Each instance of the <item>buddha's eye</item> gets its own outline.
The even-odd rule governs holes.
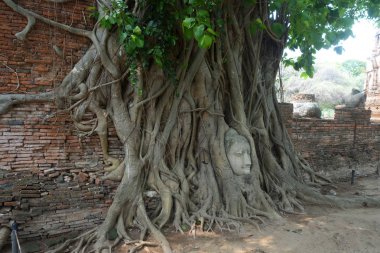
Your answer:
[[[235,155],[240,157],[241,156],[243,155],[243,152],[235,152]]]

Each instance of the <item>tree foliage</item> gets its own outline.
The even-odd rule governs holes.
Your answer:
[[[355,21],[361,18],[367,18],[379,21],[380,11],[380,2],[376,0],[357,1],[353,0],[300,0],[278,0],[265,2],[262,4],[265,14],[249,21],[251,34],[264,29],[276,39],[286,38],[285,43],[290,50],[300,50],[302,54],[297,59],[285,58],[284,63],[288,66],[292,66],[297,70],[303,69],[308,76],[313,76],[314,55],[318,50],[333,47],[338,54],[342,53],[343,48],[337,44],[353,35],[351,28]],[[153,1],[142,1],[142,8],[146,8],[146,15],[142,18],[133,17],[132,11],[123,0],[113,0],[111,6],[105,10],[106,14],[100,19],[101,24],[109,29],[115,25],[117,26],[120,39],[125,45],[128,54],[144,54],[144,59],[148,58],[146,54],[152,56],[158,64],[162,65],[163,55],[165,59],[170,58],[170,48],[175,46],[179,33],[189,40],[195,38],[201,48],[209,48],[218,35],[215,29],[220,28],[224,23],[220,8],[224,1],[218,0],[197,1],[193,0],[185,0],[178,6],[175,0]],[[248,8],[258,4],[256,0],[244,0],[243,5]],[[178,32],[178,24],[182,24],[182,34]],[[145,37],[149,44],[144,46]]]
[[[342,47],[338,45],[340,41],[348,38],[353,35],[351,28],[355,21],[361,18],[366,18],[378,20],[380,15],[380,2],[376,0],[360,1],[353,0],[353,1],[340,0],[336,1],[323,0],[313,1],[304,0],[300,1],[290,1],[289,22],[289,37],[287,45],[291,50],[295,50],[299,49],[303,54],[295,60],[290,59],[285,60],[285,64],[293,66],[297,70],[303,68],[309,76],[313,75],[314,54],[319,50],[333,47],[337,53],[342,53]]]
[[[251,34],[264,29],[276,39],[286,38],[285,46],[292,50],[300,50],[301,56],[295,59],[285,57],[284,61],[286,65],[292,66],[297,70],[303,69],[307,75],[312,76],[314,71],[314,55],[318,50],[333,47],[338,54],[342,53],[343,48],[337,44],[353,35],[351,28],[355,21],[361,18],[367,18],[379,21],[380,11],[380,2],[376,0],[357,1],[353,0],[315,0],[279,0],[262,3],[265,15],[249,20]],[[195,38],[201,48],[209,48],[218,35],[215,29],[220,28],[224,23],[220,8],[224,1],[218,0],[199,1],[185,0],[179,6],[174,0],[156,1],[142,1],[143,8],[147,8],[145,13],[150,13],[142,18],[133,17],[132,11],[123,0],[113,0],[111,7],[106,10],[106,14],[100,21],[104,27],[109,28],[117,26],[121,41],[125,44],[126,49],[129,54],[145,54],[144,59],[148,58],[146,53],[154,58],[156,62],[162,65],[163,55],[167,57],[170,53],[170,48],[174,46],[178,38],[178,24],[182,24],[182,35],[187,39]],[[248,8],[258,4],[256,0],[244,0],[243,5]],[[145,37],[149,41],[148,45],[144,46]]]
[[[341,65],[342,69],[349,73],[352,77],[357,77],[365,73],[366,69],[366,63],[362,61],[356,60],[345,60]]]
[[[0,113],[9,110],[12,105],[25,102],[56,100],[58,107],[71,112],[75,126],[83,132],[98,134],[105,164],[103,179],[121,181],[102,226],[67,242],[56,250],[80,252],[109,250],[122,239],[133,245],[132,252],[151,243],[144,241],[149,231],[166,253],[171,252],[170,246],[160,230],[163,226],[171,224],[180,232],[184,224],[194,229],[211,229],[215,227],[227,227],[239,229],[242,223],[261,224],[267,219],[279,218],[279,214],[304,212],[303,202],[343,206],[368,205],[378,205],[380,201],[366,197],[346,199],[320,195],[318,187],[332,182],[313,171],[305,160],[297,154],[282,122],[276,98],[275,79],[285,47],[301,50],[303,56],[286,62],[298,69],[303,68],[309,76],[313,71],[313,54],[319,49],[336,45],[339,41],[351,35],[350,28],[356,18],[364,16],[378,17],[379,2],[373,1],[337,1],[285,0],[269,1],[175,0],[97,1],[92,14],[97,20],[92,31],[79,29],[50,20],[9,0],[2,0],[12,9],[28,18],[28,26],[15,36],[24,40],[37,20],[91,40],[92,45],[58,87],[51,92],[30,96],[22,94],[0,94]],[[126,155],[121,161],[108,155],[108,117],[115,128]],[[148,189],[156,191],[161,199],[155,212],[148,214],[143,201],[143,192]],[[142,233],[138,239],[132,238],[128,231],[129,226],[137,226]],[[108,234],[116,230],[118,237],[112,242]],[[95,120],[87,120],[90,113]]]

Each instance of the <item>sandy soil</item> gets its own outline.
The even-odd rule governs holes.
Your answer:
[[[380,253],[380,209],[378,208],[336,209],[317,206],[306,206],[307,215],[288,215],[279,221],[272,222],[262,227],[261,231],[249,226],[245,226],[245,231],[239,234],[235,232],[197,232],[195,236],[187,234],[183,235],[169,231],[165,232],[175,253],[302,253]],[[341,196],[365,195],[380,196],[380,178],[375,176],[358,179],[354,187],[348,182],[339,183],[337,194]],[[145,248],[140,252],[158,253],[163,252],[158,248]],[[120,246],[118,253],[128,252],[127,246]]]

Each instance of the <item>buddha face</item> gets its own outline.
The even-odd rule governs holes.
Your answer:
[[[232,129],[234,132],[226,134],[225,140],[227,157],[229,161],[231,167],[233,171],[236,175],[246,175],[250,174],[251,167],[252,163],[250,153],[250,146],[246,138],[240,135],[234,130]]]

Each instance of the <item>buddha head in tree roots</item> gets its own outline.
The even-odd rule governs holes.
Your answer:
[[[250,151],[250,146],[247,139],[243,136],[238,134],[237,131],[232,128],[230,128],[225,135],[224,141],[226,153],[229,162],[232,170],[233,170],[234,174],[241,176],[244,175],[249,175],[251,171],[251,166],[252,164]]]

